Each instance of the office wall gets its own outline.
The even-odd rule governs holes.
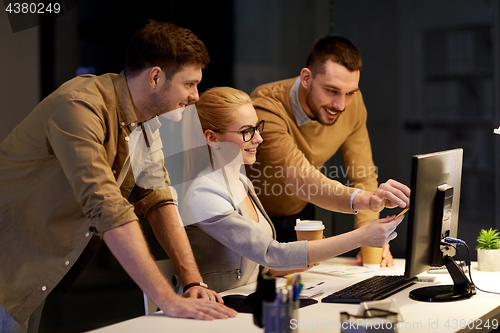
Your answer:
[[[259,85],[269,82],[298,76],[305,63],[311,47],[316,39],[329,34],[330,26],[330,1],[320,0],[305,1],[301,0],[277,0],[273,1],[259,0],[250,1],[240,0],[235,0],[234,18],[236,23],[234,33],[234,86],[249,93]]]
[[[4,2],[0,2],[0,114],[2,118],[2,126],[0,126],[0,141],[2,141],[12,130],[17,124],[21,122],[39,101],[40,88],[39,84],[40,78],[39,58],[40,54],[39,49],[39,28],[37,27],[15,33],[13,33],[5,10]]]

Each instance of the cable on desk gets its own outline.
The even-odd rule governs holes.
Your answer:
[[[476,289],[486,293],[497,294],[495,295],[500,295],[500,293],[499,292],[487,291],[479,288],[473,281],[471,273],[471,255],[470,250],[466,242],[460,239],[450,237],[446,237],[444,240],[456,249],[458,249],[454,246],[450,244],[454,244],[463,245],[467,249],[468,257],[468,261],[469,277],[471,282],[475,287]],[[460,264],[459,267],[465,275],[465,273]]]

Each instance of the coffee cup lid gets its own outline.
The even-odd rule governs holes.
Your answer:
[[[295,230],[302,231],[308,231],[321,230],[325,229],[325,226],[324,226],[322,221],[305,220],[303,221],[297,218],[296,223]]]

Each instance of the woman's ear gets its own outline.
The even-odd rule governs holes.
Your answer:
[[[208,129],[204,131],[204,137],[207,144],[208,145],[213,148],[215,149],[219,149],[219,145],[215,134],[212,130]]]

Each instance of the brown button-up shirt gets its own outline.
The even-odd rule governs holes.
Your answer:
[[[40,103],[30,114],[0,145],[0,305],[17,321],[22,324],[66,274],[80,256],[94,234],[102,237],[102,232],[138,219],[135,212],[146,214],[148,210],[157,205],[175,203],[168,185],[168,177],[162,163],[166,185],[161,189],[144,189],[137,186],[131,169],[122,170],[129,153],[129,136],[138,126],[125,76],[121,74],[106,74],[98,77],[89,75],[77,77],[67,82]],[[127,199],[133,190],[138,201],[133,206]],[[119,187],[116,180],[123,171],[126,175]]]

